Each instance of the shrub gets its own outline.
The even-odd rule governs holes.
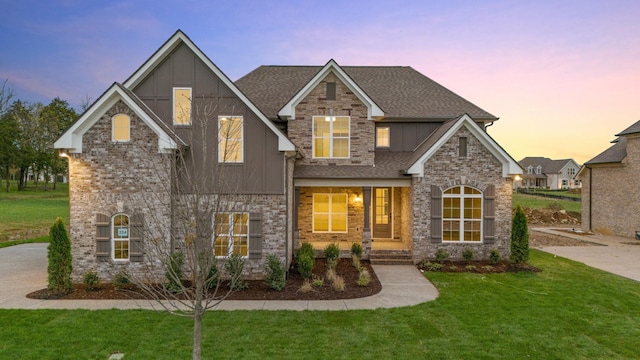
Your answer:
[[[526,263],[529,259],[529,236],[526,215],[520,206],[518,206],[515,213],[512,224],[511,243],[511,255],[510,260],[514,263]]]
[[[436,261],[441,262],[443,262],[449,258],[449,253],[445,250],[441,248],[437,250],[435,255]]]
[[[313,288],[308,278],[306,279],[304,279],[303,283],[301,286],[298,290],[300,292],[305,293],[313,291]]]
[[[332,285],[335,291],[341,292],[345,291],[346,288],[344,279],[341,276],[337,275],[336,275],[334,281],[333,279]]]
[[[492,268],[494,267],[490,265],[486,265],[482,267],[484,268],[483,269],[487,272],[492,272],[494,268]]]
[[[357,285],[360,286],[364,287],[368,286],[371,281],[371,276],[367,269],[363,269],[365,270],[360,271],[358,280],[357,281]]]
[[[351,255],[356,257],[359,259],[362,257],[363,249],[360,243],[355,242],[355,243],[352,244],[351,249]]]
[[[83,282],[86,286],[87,290],[91,291],[96,290],[100,282],[100,278],[97,272],[93,269],[92,269],[85,273],[85,274],[83,278]]]
[[[473,260],[475,256],[473,250],[470,248],[465,248],[463,251],[463,257],[465,261],[471,261]]]
[[[128,274],[124,271],[119,271],[115,276],[114,278],[113,285],[116,290],[120,290],[121,289],[126,285],[130,283],[130,280]]]
[[[448,266],[449,270],[449,271],[453,271],[454,272],[458,271],[458,266],[457,266],[453,264],[452,264]]]
[[[333,243],[331,243],[325,248],[324,253],[327,262],[327,266],[332,269],[336,269],[339,259],[339,248],[337,244]]]
[[[182,287],[183,272],[182,267],[184,263],[184,257],[183,253],[179,252],[173,252],[165,261],[165,277],[167,278],[168,282],[166,286],[168,290],[174,293],[177,293],[181,291]]]
[[[312,273],[315,262],[315,255],[313,247],[310,243],[302,243],[301,247],[297,250],[297,264],[298,272],[305,278],[311,278]]]
[[[278,258],[273,254],[267,255],[266,274],[266,282],[269,287],[274,290],[279,291],[283,290],[286,286],[285,271],[284,267]]]
[[[474,265],[467,265],[466,267],[465,265],[465,270],[471,272],[475,272],[477,269],[478,268]]]
[[[225,265],[225,269],[229,277],[229,288],[233,291],[241,290],[249,287],[249,283],[242,279],[242,274],[244,267],[245,260],[239,255],[234,253],[228,257]]]
[[[321,277],[313,275],[313,281],[312,279],[313,286],[320,287],[322,287],[324,284],[324,279]]]
[[[62,218],[58,217],[50,229],[49,238],[50,236],[50,243],[48,249],[48,289],[55,292],[66,293],[71,291],[72,287],[71,273],[72,269],[71,243],[63,222]]]
[[[495,265],[500,262],[501,258],[501,256],[497,249],[496,251],[495,249],[491,251],[489,259],[490,260],[490,264]]]
[[[427,270],[428,271],[439,271],[441,270],[443,265],[440,263],[434,263],[427,260],[426,259],[423,263],[423,268]]]
[[[218,286],[219,276],[219,271],[217,265],[217,264],[214,259],[214,263],[211,266],[207,276],[207,278],[205,282],[207,288],[210,289],[214,289]]]
[[[362,266],[360,261],[360,257],[354,254],[352,254],[352,263],[355,268],[359,271],[363,270],[362,269]]]

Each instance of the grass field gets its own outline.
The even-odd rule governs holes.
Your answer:
[[[435,301],[411,307],[370,311],[248,311],[214,312],[207,314],[203,326],[203,358],[284,359],[334,359],[635,359],[640,358],[638,343],[640,336],[640,283],[590,268],[585,265],[533,250],[531,263],[544,270],[539,273],[469,274],[455,273],[427,273],[427,277],[438,287],[441,296]],[[162,312],[109,310],[101,311],[69,310],[0,310],[0,359],[105,359],[113,352],[124,352],[126,359],[184,359],[190,357],[192,321]]]
[[[49,184],[49,191],[44,191],[41,186],[38,190],[30,183],[26,191],[17,191],[14,181],[10,192],[0,191],[0,243],[10,239],[23,240],[39,237],[47,234],[56,217],[61,216],[68,225],[69,217],[68,190],[68,184],[58,184],[56,192],[50,189],[53,185]]]
[[[541,197],[530,195],[518,193],[513,193],[513,205],[514,209],[518,204],[522,207],[537,208],[558,207],[567,211],[581,213],[581,202]]]

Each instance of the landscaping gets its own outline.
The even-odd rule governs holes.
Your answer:
[[[440,295],[436,301],[404,308],[352,311],[250,311],[216,312],[205,317],[203,325],[203,354],[209,358],[361,358],[504,359],[634,359],[640,356],[637,340],[640,336],[640,284],[575,262],[532,250],[531,263],[543,272],[487,274],[430,272],[425,274],[438,288]],[[190,358],[192,320],[160,312],[137,310],[36,310],[0,310],[0,358],[76,359],[105,359],[113,352],[125,353],[125,359],[165,359]]]

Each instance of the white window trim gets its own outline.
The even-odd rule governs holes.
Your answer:
[[[376,144],[376,148],[384,148],[382,149],[390,148],[390,127],[386,126],[388,127],[376,127],[376,140],[375,138]],[[379,136],[378,130],[380,129],[386,129],[387,131],[387,139],[386,137],[387,143],[389,145],[379,145]]]
[[[246,235],[236,235],[246,237],[247,241],[247,255],[240,257],[243,258],[248,258],[249,253],[250,233],[250,214],[247,212],[221,212],[216,214],[217,215],[228,215],[229,219],[229,233],[222,235],[226,237],[227,237],[229,246],[228,245],[227,256],[216,256],[216,258],[227,258],[233,254],[233,237],[236,236],[233,232],[234,219],[234,215],[241,214],[246,215],[247,221],[247,231]],[[215,245],[216,237],[222,236],[220,234],[216,234],[214,230],[213,237],[212,242],[214,249],[214,255],[215,253]],[[216,225],[215,222],[215,215],[214,215],[213,219],[214,229]]]
[[[111,246],[111,257],[114,262],[129,262],[131,255],[131,217],[124,213],[116,213],[111,218],[110,226],[111,240],[110,238]],[[113,220],[118,216],[126,216],[128,219],[128,229],[127,233],[128,237],[126,239],[120,238],[116,238],[114,232],[115,225]],[[115,244],[116,241],[124,241],[128,242],[128,256],[126,259],[122,258],[115,258],[115,253],[116,249]]]
[[[172,101],[173,123],[174,126],[188,126],[192,125],[193,101],[190,106],[189,122],[187,123],[177,123],[176,121],[177,117],[176,110],[176,91],[179,90],[188,90],[189,92],[189,99],[193,99],[192,92],[192,88],[190,87],[173,87]]]
[[[114,114],[111,118],[111,139],[112,143],[130,143],[131,141],[131,118],[132,117],[127,114],[122,113]],[[127,140],[119,140],[115,139],[115,117],[121,115],[123,115],[129,118],[129,139]]]
[[[351,116],[333,115],[329,116],[312,116],[312,158],[323,159],[350,159],[350,141],[351,135],[350,122]],[[315,132],[315,124],[316,118],[326,122],[326,117],[346,117],[348,120],[348,127],[349,131],[347,137],[347,157],[337,157],[333,156],[333,147],[334,143],[333,128],[333,121],[329,121],[330,125],[329,137],[329,141],[330,151],[329,149],[330,156],[326,157],[320,157],[316,156],[315,151],[315,141],[316,137]],[[344,137],[338,137],[338,139],[342,139]],[[325,138],[323,137],[317,137],[320,138]]]
[[[447,189],[442,193],[443,198],[459,198],[461,202],[460,215],[459,219],[449,218],[444,218],[444,200],[442,203],[442,212],[443,216],[441,228],[444,230],[444,224],[445,220],[461,221],[459,230],[460,234],[460,240],[445,240],[443,235],[443,243],[460,243],[479,244],[484,242],[483,230],[484,216],[484,195],[481,190],[471,186],[459,185],[461,194],[445,194],[446,191],[452,188],[458,187],[459,186],[454,186]],[[464,214],[464,198],[480,198],[481,200],[480,208],[481,212],[479,220],[465,220],[468,222],[480,222],[480,241],[464,240],[464,225],[465,221]],[[467,187],[480,191],[480,194],[464,194],[464,188]]]
[[[349,226],[348,219],[348,193],[313,193],[312,212],[312,233],[348,233]],[[328,214],[328,231],[320,231],[315,229],[315,216],[316,214],[314,205],[316,200],[316,195],[328,195],[329,199],[329,211],[326,213],[319,213],[322,214]],[[331,216],[334,214],[332,204],[332,195],[345,195],[345,208],[346,212],[344,213],[345,217],[345,231],[333,231],[332,226],[331,220]]]
[[[218,136],[218,163],[231,164],[239,164],[244,163],[244,145],[245,141],[244,134],[244,116],[235,116],[227,115],[229,116],[219,115],[218,118],[218,130],[217,128]],[[240,135],[240,161],[232,161],[223,159],[223,154],[221,146],[222,144],[220,130],[221,130],[220,121],[224,118],[239,118],[241,122]]]

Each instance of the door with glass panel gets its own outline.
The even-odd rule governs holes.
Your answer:
[[[373,238],[384,239],[392,239],[392,192],[390,187],[375,187],[373,193]]]

